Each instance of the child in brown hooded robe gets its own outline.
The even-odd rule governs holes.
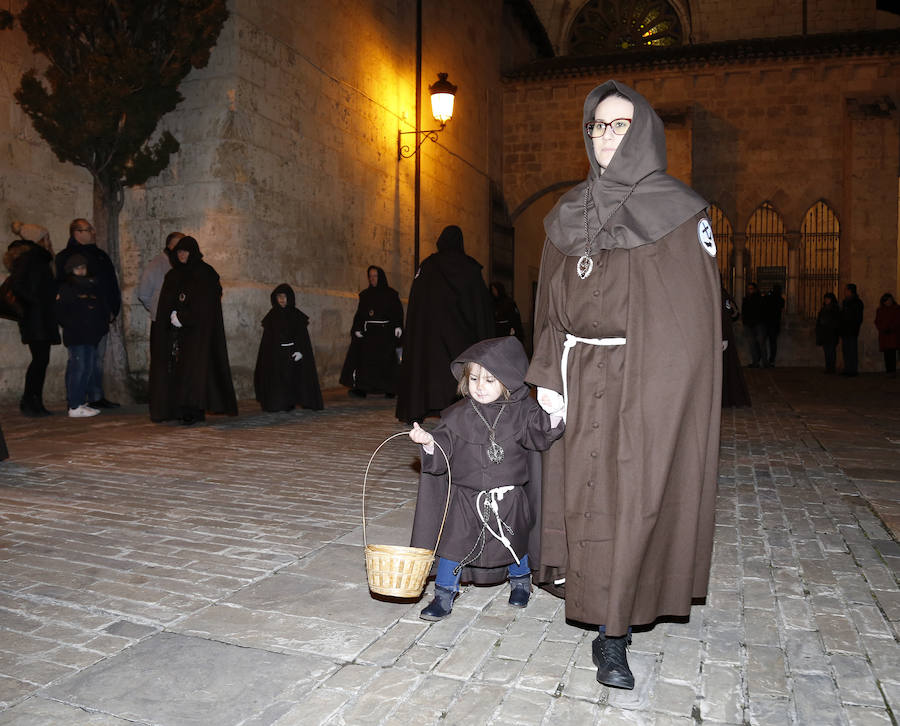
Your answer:
[[[511,336],[484,340],[470,347],[451,363],[451,371],[458,382],[462,399],[442,411],[440,424],[431,434],[415,424],[409,438],[422,445],[422,473],[413,530],[412,546],[433,548],[444,507],[447,486],[433,480],[446,475],[446,460],[433,444],[437,441],[449,459],[452,476],[451,496],[443,534],[437,550],[438,558],[434,600],[419,614],[424,620],[439,620],[449,615],[462,578],[482,584],[501,582],[508,574],[511,585],[509,604],[515,607],[526,607],[531,593],[530,553],[537,560],[541,491],[539,451],[547,449],[565,431],[561,416],[547,415],[530,395],[524,380],[529,361],[519,340]]]

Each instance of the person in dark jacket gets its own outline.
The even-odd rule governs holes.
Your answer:
[[[454,224],[443,230],[437,242],[437,251],[422,262],[411,287],[407,312],[396,414],[399,420],[408,422],[419,421],[442,410],[456,399],[456,382],[449,371],[450,362],[472,344],[492,336],[494,328],[492,300],[481,274],[482,265],[464,252],[462,231]]]
[[[359,301],[350,333],[350,343],[340,377],[340,383],[350,388],[351,395],[364,397],[369,393],[383,393],[392,398],[396,392],[399,363],[397,353],[403,329],[403,309],[397,292],[389,286],[383,268],[371,265],[367,271],[369,287],[359,293]]]
[[[764,317],[763,298],[755,281],[747,284],[747,294],[743,299],[741,308],[743,324],[750,347],[751,357],[750,368],[766,367],[767,362],[765,351],[766,329]]]
[[[26,372],[23,395],[20,401],[20,410],[25,416],[34,417],[50,415],[43,402],[43,389],[52,346],[61,343],[55,314],[56,285],[51,268],[53,257],[49,231],[38,225],[14,222],[11,229],[22,238],[10,244],[3,259],[10,274],[10,285],[23,310],[23,316],[18,322],[21,340],[28,347],[31,354],[31,361]]]
[[[75,418],[90,417],[99,414],[100,410],[88,404],[90,382],[94,371],[99,341],[108,333],[109,313],[97,280],[89,276],[87,258],[78,254],[69,255],[63,270],[66,276],[59,289],[56,301],[56,312],[58,321],[63,330],[63,341],[69,354],[66,372],[66,387],[69,417]]]
[[[877,310],[874,322],[879,334],[879,348],[883,353],[886,372],[891,377],[896,377],[897,352],[900,347],[900,309],[891,293],[884,293],[880,299],[880,304]]]
[[[836,351],[839,340],[839,334],[841,310],[835,295],[829,292],[823,296],[823,303],[816,320],[815,333],[816,345],[823,348],[825,363],[825,373],[832,374],[836,372]]]
[[[166,341],[170,359],[165,374],[169,378],[166,386],[161,385],[160,390],[166,391],[166,400],[159,408],[163,420],[179,420],[186,425],[205,420],[205,412],[237,415],[237,406],[228,357],[221,302],[222,290],[218,273],[203,260],[197,240],[188,236],[179,240],[174,250],[173,268],[165,277],[157,309],[157,319],[169,322]]]
[[[313,351],[308,331],[309,317],[295,307],[295,294],[288,284],[279,284],[270,295],[272,308],[262,320],[263,334],[259,348],[254,375],[255,395],[263,410],[271,412],[292,410],[297,405],[314,410],[322,410],[323,402]]]
[[[763,298],[763,321],[765,328],[765,338],[767,345],[763,350],[763,356],[769,367],[774,367],[777,351],[777,343],[780,332],[783,311],[785,304],[781,286],[776,284]]]
[[[733,324],[741,317],[735,301],[723,285],[721,289],[722,311],[723,364],[722,373],[722,407],[742,407],[751,405],[750,394],[742,370],[733,331]]]
[[[495,281],[490,285],[490,290],[493,301],[494,311],[495,336],[499,337],[507,335],[514,335],[519,341],[524,343],[524,332],[519,311],[515,302],[506,292],[505,287],[500,281]]]
[[[538,561],[537,543],[541,494],[540,468],[531,464],[530,453],[545,450],[564,433],[563,416],[546,414],[532,397],[524,380],[529,361],[521,344],[513,335],[480,341],[466,350],[452,362],[451,371],[463,399],[442,411],[440,424],[430,433],[415,424],[409,438],[422,445],[422,473],[413,528],[412,546],[432,549],[442,517],[447,489],[432,478],[446,476],[447,462],[435,446],[435,440],[448,456],[452,478],[449,507],[439,547],[434,599],[420,614],[421,619],[434,621],[449,616],[462,576],[479,583],[500,582],[508,575],[511,585],[509,604],[515,607],[526,607],[532,590],[529,557]]]
[[[79,254],[87,260],[88,276],[97,281],[97,293],[109,315],[110,324],[118,315],[121,308],[121,294],[115,269],[107,253],[96,245],[96,233],[90,222],[83,218],[76,218],[69,224],[70,236],[66,247],[57,256],[55,262],[58,282],[65,278],[65,267],[71,255]],[[100,409],[119,407],[118,403],[112,402],[105,397],[103,389],[103,379],[105,352],[109,335],[104,335],[99,344],[94,368],[88,388],[88,395],[92,407]]]
[[[844,367],[841,376],[854,377],[858,375],[858,337],[864,314],[864,304],[857,293],[856,284],[848,283],[845,288],[841,309],[839,330]]]

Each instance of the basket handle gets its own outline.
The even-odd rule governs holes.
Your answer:
[[[385,439],[375,450],[371,456],[367,465],[364,477],[362,500],[362,516],[363,528],[364,548],[367,547],[365,505],[365,494],[368,474],[372,463],[379,450],[386,444],[393,439],[399,436],[408,436],[409,431],[403,431],[394,434]],[[434,549],[436,551],[441,538],[449,506],[450,497],[451,475],[449,461],[445,451],[435,439],[434,443],[441,452],[447,465],[448,488],[446,501],[441,524]]]

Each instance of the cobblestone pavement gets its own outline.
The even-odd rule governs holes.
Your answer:
[[[151,424],[139,406],[76,421],[59,415],[35,422],[6,407],[2,421],[13,459],[0,465],[0,725],[122,726],[126,724],[244,726],[319,724],[642,724],[657,726],[740,724],[867,726],[896,724],[900,708],[898,489],[900,463],[900,382],[871,374],[852,380],[827,377],[816,370],[749,371],[755,407],[724,414],[716,538],[709,598],[693,609],[689,622],[667,622],[635,634],[630,656],[638,685],[631,693],[598,686],[590,659],[592,634],[565,622],[562,602],[539,590],[525,611],[507,607],[507,587],[467,588],[446,621],[430,624],[417,619],[422,604],[372,598],[365,583],[360,514],[362,477],[368,457],[387,435],[402,429],[392,416],[393,401],[348,399],[343,391],[329,392],[326,411],[262,414],[246,402],[241,416],[189,428]],[[414,446],[400,438],[384,448],[374,464],[367,500],[370,543],[406,544],[415,496]]]

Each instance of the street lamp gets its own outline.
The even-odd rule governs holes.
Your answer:
[[[424,141],[429,139],[436,142],[438,138],[438,133],[443,130],[446,124],[452,117],[456,90],[457,86],[447,80],[447,73],[438,73],[438,80],[429,86],[429,91],[431,96],[432,112],[435,120],[441,124],[438,129],[410,131],[406,132],[398,131],[398,161],[403,158],[411,158],[415,156]],[[411,150],[409,145],[404,145],[402,141],[402,135],[414,134],[416,138],[415,146]]]

